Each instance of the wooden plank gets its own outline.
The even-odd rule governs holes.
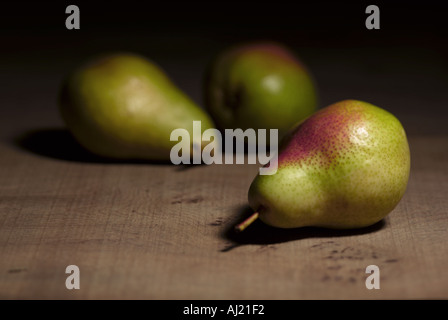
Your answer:
[[[393,213],[381,223],[364,230],[348,231],[334,231],[311,228],[292,230],[273,229],[257,222],[240,235],[231,232],[234,225],[250,213],[247,203],[247,190],[257,171],[257,165],[223,165],[182,167],[137,163],[100,163],[89,158],[63,159],[53,156],[40,154],[5,144],[0,144],[0,298],[158,299],[333,299],[448,298],[448,276],[445,270],[448,263],[447,242],[448,138],[444,136],[411,137],[412,167],[410,182],[405,196]],[[381,290],[367,290],[365,284],[366,266],[376,264],[381,270]],[[79,266],[81,273],[81,290],[67,290],[65,268],[72,264]]]

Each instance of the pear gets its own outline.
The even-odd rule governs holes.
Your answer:
[[[220,129],[235,128],[248,129],[278,129],[279,138],[283,135],[293,126],[314,112],[317,106],[317,94],[313,80],[305,65],[294,54],[291,50],[281,44],[273,42],[255,42],[236,46],[224,51],[212,62],[207,71],[204,91],[206,109]]]
[[[162,69],[151,61],[139,55],[127,53],[117,53],[103,56],[93,60],[70,74],[61,89],[59,108],[61,115],[67,126],[79,143],[94,154],[110,158],[123,159],[168,160],[170,156],[170,150],[177,141],[170,141],[170,134],[174,129],[185,128],[193,138],[193,121],[201,121],[201,131],[214,127],[213,123],[209,116],[173,83]],[[204,147],[200,141],[191,141],[191,148],[195,144]]]
[[[389,112],[366,102],[354,100],[346,100],[331,105],[318,111],[292,130],[281,142],[278,155],[278,169],[276,174],[256,176],[250,187],[248,197],[250,206],[257,212],[235,228],[242,230],[258,217],[265,223],[274,227],[289,228],[312,226],[339,229],[359,228],[369,226],[381,220],[395,208],[405,193],[410,171],[410,151],[405,132],[399,120]]]

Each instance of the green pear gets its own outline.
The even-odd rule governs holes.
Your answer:
[[[228,49],[218,56],[211,64],[206,73],[205,90],[205,107],[219,128],[224,129],[247,128],[260,129],[278,129],[279,138],[286,133],[290,128],[314,112],[317,106],[317,95],[313,79],[304,64],[285,46],[271,42],[257,42],[238,46]]]
[[[281,143],[278,155],[278,171],[272,175],[257,175],[251,185],[248,194],[249,204],[257,212],[237,228],[241,230],[258,217],[265,223],[274,227],[289,228],[312,226],[341,229],[366,227],[380,221],[396,207],[406,190],[410,169],[410,152],[405,132],[399,120],[389,112],[366,102],[351,100],[344,100],[320,110],[308,118],[290,132]]]
[[[79,143],[94,154],[111,158],[124,159],[169,160],[171,149],[177,141],[170,141],[170,133],[177,128],[185,128],[193,138],[193,120],[201,121],[201,127],[202,131],[214,126],[210,117],[173,83],[160,67],[143,57],[133,54],[122,53],[103,56],[90,62],[72,73],[65,82],[61,90],[59,107],[61,115],[67,126]],[[194,143],[204,146],[200,141],[191,141],[191,148]]]

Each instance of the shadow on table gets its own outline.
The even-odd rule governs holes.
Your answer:
[[[338,237],[359,235],[376,232],[386,227],[386,223],[384,219],[370,226],[362,228],[354,229],[340,230],[316,227],[307,227],[287,229],[271,227],[265,224],[258,219],[255,221],[242,232],[236,232],[234,229],[235,225],[243,221],[251,215],[254,211],[248,206],[244,206],[238,210],[238,219],[232,219],[234,224],[227,226],[221,236],[231,243],[220,252],[227,252],[239,246],[252,244],[265,245],[273,244],[308,238],[327,237]]]
[[[14,141],[15,145],[26,151],[42,156],[68,161],[88,163],[115,164],[123,164],[125,163],[140,164],[173,165],[170,161],[156,161],[134,160],[120,160],[103,157],[91,153],[80,145],[74,138],[68,130],[63,128],[47,128],[29,131],[17,137]],[[190,167],[185,168],[182,166],[178,166],[180,170],[184,170],[190,168]]]

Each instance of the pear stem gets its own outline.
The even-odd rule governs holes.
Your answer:
[[[239,224],[235,226],[235,231],[240,232],[241,232],[245,229],[251,224],[259,217],[259,213],[257,212],[254,213],[242,222]]]

